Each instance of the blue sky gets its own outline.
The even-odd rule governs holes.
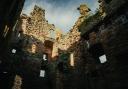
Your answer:
[[[46,10],[46,14],[45,16],[49,23],[51,24],[55,24],[55,26],[59,29],[60,29],[65,33],[66,33],[70,30],[77,20],[80,15],[78,10],[77,9],[78,6],[79,8],[80,4],[86,3],[91,9],[93,13],[96,9],[97,7],[98,9],[98,4],[97,0],[26,0],[23,10],[23,13],[28,14],[29,16],[29,14],[32,10],[35,4],[36,5],[37,5],[41,7]]]

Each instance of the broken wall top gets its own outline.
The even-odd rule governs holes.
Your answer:
[[[27,35],[31,35],[35,37],[36,38],[37,38],[42,41],[44,41],[46,37],[47,38],[51,38],[49,37],[54,38],[50,36],[52,36],[52,34],[55,34],[55,28],[54,24],[49,24],[47,20],[45,18],[45,10],[35,5],[34,9],[33,10],[30,15],[31,16],[28,16],[24,14],[22,14],[20,19],[26,19],[26,23],[23,23],[24,26],[26,26],[26,31]]]

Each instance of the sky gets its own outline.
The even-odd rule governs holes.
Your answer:
[[[72,29],[73,26],[79,17],[80,15],[78,10],[77,9],[80,5],[81,4],[85,3],[87,4],[90,9],[91,7],[92,12],[94,13],[97,8],[98,8],[98,4],[97,0],[26,0],[24,6],[22,13],[24,13],[28,15],[29,15],[29,14],[33,9],[35,5],[37,5],[43,8],[44,10],[45,8],[45,17],[48,21],[50,24],[54,24],[56,27],[57,28],[61,30],[62,30],[63,33],[67,33],[68,31]]]

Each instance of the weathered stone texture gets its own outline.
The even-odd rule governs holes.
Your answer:
[[[81,57],[81,53],[83,49],[81,48],[84,46],[81,39],[80,40],[81,36],[79,31],[79,27],[84,20],[88,17],[90,9],[85,5],[83,4],[84,5],[79,5],[81,6],[77,9],[80,10],[80,11],[81,16],[78,19],[73,27],[66,35],[62,36],[61,36],[59,40],[56,40],[55,44],[54,42],[54,49],[56,49],[56,55],[57,61],[63,61],[63,59],[59,58],[59,56],[64,54],[66,53],[70,55],[73,54],[73,59],[72,61],[74,66],[72,66],[71,61],[69,64],[70,58],[65,59],[69,62],[63,62],[65,63],[64,66],[66,65],[70,65],[68,66],[67,67],[67,73],[63,72],[62,74],[59,70],[60,73],[59,74],[61,77],[56,81],[58,86],[59,85],[61,85],[58,89],[72,89],[76,88],[77,89],[81,89],[81,87],[83,87],[83,84],[81,83],[85,81],[81,81],[83,77],[81,74],[82,74],[84,66],[83,63],[84,65],[83,59]],[[60,71],[65,70],[66,70],[66,68],[65,68]],[[59,80],[59,84],[58,83]],[[76,82],[77,80],[77,84]]]
[[[26,32],[27,30],[27,34],[34,36],[34,37],[40,39],[38,40],[44,41],[45,39],[45,37],[50,37],[50,35],[49,35],[52,29],[54,32],[55,28],[53,24],[48,24],[48,22],[45,18],[45,10],[43,10],[37,6],[35,6],[33,11],[30,16],[31,17],[27,17],[27,21],[28,19],[27,23],[26,27],[27,26]]]
[[[23,82],[21,86],[23,89],[25,88],[29,89],[31,87],[35,89],[36,89],[39,87],[51,87],[51,85],[50,85],[52,80],[49,79],[53,77],[52,74],[54,73],[50,72],[54,70],[54,67],[51,71],[50,66],[52,65],[50,64],[52,52],[53,44],[55,38],[51,35],[54,34],[55,34],[55,27],[53,24],[49,24],[47,20],[45,18],[45,10],[37,6],[36,5],[30,15],[31,16],[28,16],[24,14],[22,14],[20,18],[16,27],[17,31],[16,30],[13,38],[13,42],[15,46],[13,47],[15,48],[17,53],[16,54],[17,60],[18,60],[22,61],[20,62],[18,67],[20,71],[18,71],[18,73],[21,77]],[[45,70],[46,75],[44,81],[40,76],[40,70]],[[16,88],[17,86],[21,87],[16,83],[18,80],[17,78],[15,82],[14,88]],[[47,83],[45,82],[50,82],[49,85],[42,85],[42,82]],[[47,59],[44,63],[43,56],[45,54],[46,54],[46,59]],[[28,83],[31,82],[32,84]],[[15,39],[16,38],[18,39]]]
[[[56,42],[56,48],[60,49],[59,50],[57,55],[62,54],[66,52],[70,54],[70,53],[74,53],[74,56],[75,66],[71,68],[71,66],[69,67],[70,71],[67,72],[69,73],[62,73],[59,81],[62,80],[59,84],[63,86],[63,89],[115,89],[121,89],[125,87],[126,88],[128,87],[126,83],[128,82],[127,79],[127,61],[124,59],[127,58],[127,52],[128,48],[127,43],[128,45],[127,39],[128,41],[127,30],[128,18],[126,3],[122,3],[125,1],[121,1],[121,3],[119,4],[115,4],[119,2],[115,0],[109,1],[110,1],[110,3],[102,2],[103,6],[102,7],[102,11],[100,11],[90,17],[86,18],[83,15],[85,13],[81,13],[82,15],[78,20],[75,24],[72,30],[62,38]],[[107,59],[105,63],[102,63],[100,59],[98,58],[102,55],[106,55]],[[67,80],[68,82],[70,81],[71,83],[67,85]],[[113,9],[111,7],[115,6]],[[73,77],[70,79],[71,75]],[[77,30],[80,29],[80,32]]]
[[[105,4],[103,8],[104,9],[106,10],[106,16],[94,25],[93,24],[92,28],[87,28],[85,23],[85,27],[84,29],[82,25],[83,30],[87,30],[85,31],[80,31],[84,33],[82,33],[82,37],[85,41],[89,42],[85,44],[86,48],[88,48],[88,44],[90,45],[89,49],[85,49],[85,50],[90,56],[85,55],[84,51],[83,53],[82,56],[86,57],[86,66],[85,64],[86,70],[86,76],[89,80],[87,82],[87,89],[89,88],[96,89],[121,89],[125,87],[126,88],[128,87],[126,83],[128,82],[126,78],[127,78],[127,61],[124,59],[127,58],[127,54],[128,46],[125,44],[128,44],[127,40],[128,38],[126,34],[128,34],[127,28],[128,20],[127,15],[128,17],[126,3],[121,3],[125,1],[121,1],[120,6],[118,2],[118,0],[108,0],[111,2],[109,3],[103,3]],[[103,63],[101,63],[98,58],[95,57],[97,53],[101,51],[101,49],[94,48],[99,46],[97,45],[101,43],[100,48],[104,49],[103,50],[103,54],[105,54],[107,58],[107,62]],[[113,8],[112,4],[116,6]],[[90,57],[93,60],[91,61],[90,62]],[[89,51],[90,48],[93,51]],[[107,12],[107,8],[108,10],[110,12]],[[96,62],[97,59],[99,62]],[[94,51],[95,53],[95,54],[93,53]],[[118,3],[118,4],[114,4],[117,3]],[[106,0],[102,0],[104,1]],[[89,66],[90,65],[92,66]]]

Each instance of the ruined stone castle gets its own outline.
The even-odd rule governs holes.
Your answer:
[[[45,10],[40,7],[35,5],[30,15],[22,14],[21,13],[25,0],[1,0],[0,7],[0,69],[0,89],[128,89],[128,36],[128,0],[98,0],[99,4],[99,9],[94,14],[90,14],[90,10],[86,4],[82,4],[77,8],[80,12],[80,16],[72,28],[67,34],[63,34],[61,30],[57,29],[54,25],[48,22],[45,17]]]

